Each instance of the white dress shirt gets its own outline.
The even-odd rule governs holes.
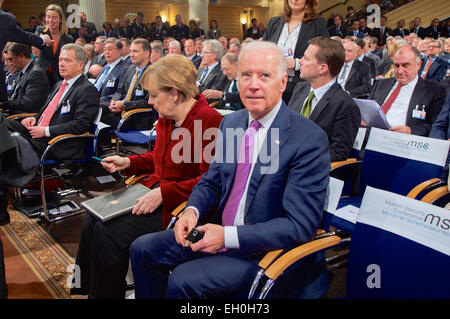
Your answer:
[[[345,91],[345,86],[348,79],[348,77],[350,73],[350,71],[354,62],[354,60],[350,61],[352,62],[344,63],[344,64],[341,69],[340,73],[338,74],[337,79],[338,82]],[[344,65],[348,65],[348,67],[346,69]],[[344,69],[345,71],[345,73],[343,75]]]
[[[289,30],[288,23],[284,23],[284,25],[277,44],[282,51],[286,57],[293,57],[295,50],[299,34],[301,29],[302,23],[300,23],[289,35]],[[295,76],[295,71],[289,68],[288,72],[288,76]],[[299,69],[298,59],[295,59],[296,63],[295,66],[295,70]]]
[[[309,92],[314,91],[314,97],[312,101],[311,109],[310,113],[311,115],[316,106],[329,89],[336,81],[336,78],[333,78],[331,81],[324,85],[316,89],[312,89],[312,86]],[[305,99],[303,106],[304,107],[306,103],[307,99]]]
[[[386,114],[386,118],[390,126],[406,125],[406,119],[409,106],[411,98],[415,88],[418,81],[418,75],[413,80],[406,85],[402,87],[396,99]],[[397,81],[393,86],[391,90],[383,103],[383,105],[398,85]]]

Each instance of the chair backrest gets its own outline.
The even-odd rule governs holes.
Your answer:
[[[365,147],[364,143],[366,138],[366,135],[368,131],[368,129],[364,127],[360,127],[358,130],[353,146],[350,156],[351,158],[355,158],[359,159],[360,154],[361,152]]]
[[[390,191],[398,194],[405,195],[416,185],[426,180],[441,176],[441,171],[445,164],[449,149],[450,142],[446,140],[441,140],[414,135],[406,134],[385,130],[375,128],[371,128],[370,134],[365,149],[361,168],[360,195],[364,192],[366,186],[370,186]]]
[[[403,196],[371,187],[367,187],[352,236],[348,261],[347,280],[347,298],[386,298],[390,299],[405,298],[450,298],[450,230],[450,211],[445,209]]]

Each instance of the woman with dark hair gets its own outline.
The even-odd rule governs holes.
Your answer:
[[[208,31],[207,35],[207,39],[219,39],[221,35],[221,32],[219,28],[218,30],[218,25],[216,19],[215,21],[214,19],[210,21],[210,28]]]
[[[288,104],[295,86],[300,80],[300,67],[299,62],[308,46],[308,40],[318,36],[328,36],[325,18],[319,17],[318,8],[318,0],[284,0],[284,11],[283,15],[271,18],[266,28],[263,40],[275,42],[285,54],[288,72],[288,82],[282,99]]]
[[[47,72],[50,86],[51,87],[62,79],[59,73],[59,56],[61,47],[68,43],[73,43],[74,39],[68,34],[68,29],[65,17],[62,8],[54,4],[50,4],[45,10],[46,17],[45,15],[46,26],[38,26],[36,30],[36,34],[48,34],[53,41],[51,46],[47,46],[41,49],[40,55],[36,63],[44,70]]]

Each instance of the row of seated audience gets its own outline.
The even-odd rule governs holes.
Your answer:
[[[73,294],[87,294],[93,298],[124,298],[126,285],[125,276],[131,256],[137,298],[196,298],[234,295],[249,288],[260,256],[267,250],[290,247],[312,239],[320,223],[327,188],[330,162],[344,160],[349,156],[358,129],[363,123],[353,98],[368,98],[377,101],[384,111],[393,131],[428,136],[444,104],[446,96],[446,76],[430,80],[426,79],[435,61],[449,62],[437,51],[439,41],[427,39],[428,45],[422,56],[413,37],[396,39],[380,52],[372,51],[379,39],[369,37],[329,38],[324,19],[307,14],[315,8],[292,7],[287,21],[277,17],[270,20],[262,41],[233,42],[235,51],[224,54],[224,45],[214,38],[200,42],[187,40],[183,47],[177,39],[170,40],[165,54],[162,42],[136,38],[129,44],[129,59],[127,63],[127,39],[96,37],[90,68],[86,69],[87,51],[78,44],[65,43],[61,27],[66,21],[56,5],[47,9],[47,30],[55,43],[41,50],[36,64],[47,71],[49,92],[42,107],[43,97],[30,102],[38,114],[18,121],[1,117],[0,134],[17,131],[39,156],[51,138],[61,134],[79,134],[91,130],[96,114],[102,109],[102,121],[114,126],[123,110],[144,106],[153,106],[160,116],[156,129],[155,151],[130,157],[108,156],[101,163],[108,172],[122,171],[126,174],[151,173],[142,183],[152,189],[139,200],[132,213],[107,223],[100,223],[88,214],[85,218],[76,262],[81,271],[81,287],[72,288]],[[175,164],[171,151],[180,141],[171,139],[173,131],[183,127],[193,132],[195,120],[202,120],[202,133],[209,128],[249,128],[250,141],[269,139],[270,128],[280,129],[279,166],[276,174],[251,173],[255,164],[244,161],[233,164],[206,161]],[[36,96],[31,79],[25,84],[21,71],[32,72],[29,47],[12,42],[4,52],[6,65],[18,77],[11,88],[10,97],[2,107],[14,113],[14,102],[19,95]],[[167,223],[172,209],[187,199],[187,208],[171,231],[159,232]],[[81,155],[84,146],[73,144],[52,155],[63,160],[73,160]],[[239,151],[224,138],[216,152],[231,152],[242,157],[252,151],[253,143]],[[205,239],[195,244],[187,242],[184,237],[200,220],[202,225],[197,228],[206,232]],[[303,276],[297,284],[307,286],[315,279],[310,277],[312,267],[324,267],[307,260]],[[235,112],[222,118],[209,104],[214,101]],[[323,291],[303,291],[303,296],[318,297]],[[46,55],[57,57],[57,65],[45,63]],[[394,66],[390,77],[383,72],[389,62]],[[10,218],[6,209],[0,213],[4,222]],[[55,70],[62,79],[53,85]],[[142,126],[150,129],[155,117]],[[291,88],[289,99],[284,94],[290,84]],[[217,212],[211,220],[209,214],[214,207]],[[306,40],[289,39],[290,34]],[[208,145],[209,141],[203,141],[202,152]],[[444,117],[448,118],[448,104]],[[7,200],[3,193],[2,202]]]

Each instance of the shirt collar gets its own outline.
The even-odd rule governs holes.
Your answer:
[[[111,64],[107,64],[110,68],[110,72],[122,59],[120,58],[118,59],[112,63]]]
[[[272,110],[262,118],[257,121],[265,128],[269,128],[271,126],[274,119],[281,107],[282,99],[280,99],[280,100]],[[249,120],[248,124],[250,127],[251,122],[254,120],[249,112]]]
[[[34,61],[32,60],[30,60],[30,61],[21,71],[22,74],[25,74],[27,69],[28,69],[29,65]]]
[[[332,85],[336,82],[336,78],[333,78],[331,81],[320,87],[313,90],[311,86],[310,92],[313,91],[314,91],[314,95],[317,100],[320,101],[321,99],[326,93]]]
[[[67,80],[68,85],[68,89],[69,88],[77,81],[79,77],[83,75],[83,73],[80,73],[80,74],[71,79]]]

